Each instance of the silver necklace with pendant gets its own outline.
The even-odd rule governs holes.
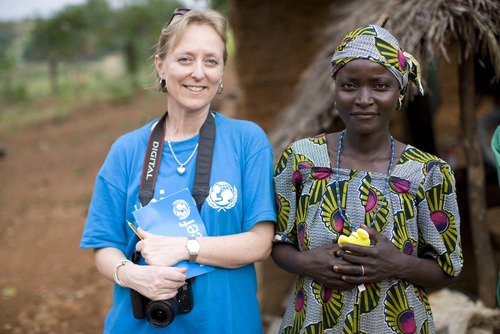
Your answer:
[[[167,133],[166,138],[167,136],[167,141],[170,151],[172,154],[172,155],[179,166],[177,168],[177,172],[179,175],[183,175],[184,174],[186,169],[185,168],[184,166],[188,164],[193,157],[197,150],[198,146],[199,143],[197,143],[193,151],[187,160],[183,163],[180,162],[174,152],[169,138]]]

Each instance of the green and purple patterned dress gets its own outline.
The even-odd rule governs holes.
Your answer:
[[[449,165],[445,161],[408,145],[391,173],[389,192],[384,200],[383,192],[386,184],[386,174],[343,169],[339,171],[339,187],[336,186],[336,178],[329,159],[325,134],[316,137],[299,140],[284,150],[277,163],[275,171],[275,182],[278,210],[275,242],[284,242],[292,244],[302,251],[311,249],[336,241],[340,234],[351,234],[351,227],[340,218],[335,191],[340,190],[341,206],[354,224],[369,224],[373,221],[372,227],[384,234],[403,252],[411,256],[433,258],[447,274],[455,276],[460,273],[463,263],[459,232],[460,220],[456,198],[454,177]],[[280,333],[368,333],[434,333],[432,314],[425,289],[399,279],[390,279],[366,285],[366,291],[360,292],[356,289],[341,291],[328,288],[307,277],[298,277],[283,320]],[[380,200],[384,201],[380,210],[376,211]],[[377,218],[372,219],[377,211]]]

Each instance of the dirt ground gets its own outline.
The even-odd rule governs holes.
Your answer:
[[[122,133],[142,125],[148,118],[160,116],[164,102],[147,94],[143,94],[126,105],[112,105],[104,103],[72,112],[70,117],[62,122],[49,122],[15,132],[2,134],[1,141],[8,152],[0,161],[1,199],[1,213],[0,252],[5,255],[0,278],[1,300],[0,298],[0,333],[98,333],[102,331],[102,321],[111,302],[112,284],[104,280],[96,271],[91,252],[79,249],[79,241],[84,224],[95,176],[113,140]]]

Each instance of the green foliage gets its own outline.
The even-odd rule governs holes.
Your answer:
[[[229,5],[227,0],[210,0],[209,3],[209,7],[215,9],[220,12],[225,16],[228,17],[229,15]]]
[[[25,63],[15,71],[19,79],[12,88],[13,93],[9,100],[0,99],[0,134],[4,131],[21,129],[26,125],[35,124],[48,121],[58,123],[65,122],[73,110],[84,110],[87,106],[92,105],[99,101],[109,101],[113,103],[126,103],[144,89],[134,89],[127,81],[122,56],[117,54],[109,56],[102,60],[83,61],[79,66],[64,62],[60,64],[60,90],[56,97],[52,94],[48,77],[48,69],[43,63]],[[149,83],[149,72],[141,71],[138,81],[145,85]]]
[[[14,23],[0,23],[0,128],[11,128],[23,124],[49,120],[56,122],[65,122],[71,105],[76,103],[83,105],[103,100],[119,103],[126,103],[145,87],[152,87],[153,57],[158,37],[164,24],[170,17],[175,8],[187,6],[176,0],[123,0],[121,7],[111,8],[107,0],[88,0],[85,4],[68,6],[50,18]],[[211,7],[220,11],[227,16],[227,0],[211,1]],[[227,50],[232,54],[234,49],[231,33]]]
[[[16,79],[15,72],[17,64],[17,55],[16,42],[18,39],[18,31],[17,26],[11,22],[9,23],[0,23],[0,96],[5,102],[10,103],[20,101],[24,101],[28,99],[27,93],[25,87],[20,84]]]
[[[87,3],[83,7],[83,11],[84,19],[87,25],[86,30],[85,39],[87,46],[87,58],[92,57],[93,59],[104,56],[112,52],[116,51],[116,47],[112,43],[114,31],[115,12],[110,7],[107,0],[87,0]]]
[[[18,294],[17,288],[13,286],[7,286],[2,289],[2,294],[0,294],[4,297],[16,297]]]
[[[229,29],[228,34],[227,50],[229,57],[233,57],[235,54],[235,50],[236,48],[234,40],[234,34],[232,29]]]
[[[151,56],[154,52],[153,48],[161,31],[163,24],[167,21],[171,14],[181,4],[175,1],[155,0],[137,0],[124,6],[117,12],[116,31],[120,31],[120,35],[116,35],[116,42],[120,47],[124,56],[127,72],[131,79],[132,84],[136,85],[136,77],[140,67],[152,62]]]
[[[8,51],[11,49],[16,37],[15,27],[13,23],[9,22],[0,22],[0,66],[4,66],[5,61],[9,62],[9,56]]]
[[[48,19],[39,19],[36,21],[29,40],[25,48],[25,58],[29,60],[52,59],[73,59],[80,55],[85,54],[88,45],[86,37],[90,23],[86,21],[85,7],[81,5],[76,5],[67,7],[53,17]]]
[[[61,61],[66,60],[75,61],[91,53],[92,47],[89,37],[92,30],[91,19],[92,15],[88,12],[89,8],[84,5],[72,5],[66,7],[52,18],[46,19],[38,19],[35,24],[25,48],[25,58],[29,60],[40,60],[45,59],[49,67],[49,76],[51,81],[52,91],[55,94],[59,93],[59,65]]]

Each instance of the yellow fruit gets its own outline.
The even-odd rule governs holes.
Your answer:
[[[358,231],[353,231],[349,237],[348,237],[344,235],[339,236],[338,241],[339,244],[344,243],[349,243],[364,246],[370,246],[370,240],[368,232],[367,232],[363,229],[360,228],[356,230]]]
[[[357,234],[360,239],[364,240],[368,240],[368,244],[369,244],[369,240],[370,240],[368,232],[365,230],[360,228],[360,229],[357,230]]]
[[[338,244],[345,243],[349,243],[349,237],[345,235],[340,235],[338,239]]]

